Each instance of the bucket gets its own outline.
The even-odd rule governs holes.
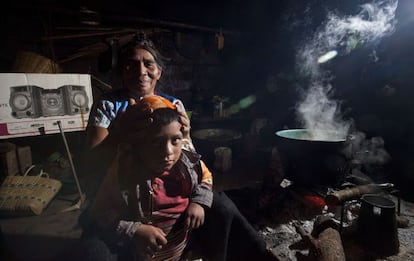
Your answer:
[[[232,150],[228,147],[218,147],[214,149],[214,154],[215,158],[214,161],[214,165],[215,169],[224,172],[226,172],[231,169],[232,165]]]
[[[357,223],[358,225],[358,231],[360,242],[366,249],[381,256],[389,256],[398,253],[399,249],[399,245],[398,232],[395,209],[395,203],[391,200],[381,195],[375,194],[367,194],[361,197],[361,208]]]

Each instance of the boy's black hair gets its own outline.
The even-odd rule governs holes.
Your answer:
[[[180,116],[177,110],[176,109],[166,108],[161,108],[154,110],[152,114],[153,121],[149,128],[152,130],[157,130],[164,126],[169,124],[170,123],[175,121],[179,122]]]

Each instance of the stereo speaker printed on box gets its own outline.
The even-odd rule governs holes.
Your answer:
[[[12,110],[12,116],[19,119],[24,118],[32,118],[57,116],[81,114],[89,112],[89,100],[84,86],[76,85],[65,85],[55,89],[45,89],[41,87],[32,85],[27,85],[25,86],[14,86],[10,87],[10,98],[9,103]]]

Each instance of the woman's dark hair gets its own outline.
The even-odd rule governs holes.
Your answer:
[[[166,108],[161,108],[154,110],[152,114],[153,121],[149,128],[152,130],[157,130],[166,125],[175,121],[179,122],[180,116],[177,110],[176,109]]]
[[[134,36],[134,37],[121,51],[121,64],[122,64],[133,54],[135,49],[141,48],[146,50],[150,52],[158,66],[162,69],[164,69],[164,62],[165,58],[163,57],[162,56],[155,46],[153,42],[149,39],[147,39],[146,35],[143,33],[139,33]]]

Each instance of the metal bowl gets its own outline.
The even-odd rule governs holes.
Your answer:
[[[241,138],[242,136],[240,132],[232,129],[224,129],[213,128],[209,129],[203,129],[197,130],[192,132],[192,136],[197,139],[216,142],[226,142],[236,140]]]

